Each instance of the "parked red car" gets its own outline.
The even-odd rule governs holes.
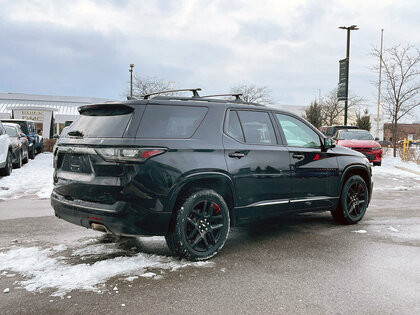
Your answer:
[[[368,131],[359,129],[344,129],[337,131],[333,138],[336,142],[336,144],[342,146],[347,147],[360,152],[364,154],[374,166],[380,166],[381,164],[383,153],[381,146],[373,137]]]

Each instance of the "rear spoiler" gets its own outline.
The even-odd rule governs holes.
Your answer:
[[[134,108],[130,106],[122,104],[93,104],[91,105],[85,105],[78,108],[78,110],[81,115],[92,116],[106,116],[123,115],[128,114],[134,112]]]

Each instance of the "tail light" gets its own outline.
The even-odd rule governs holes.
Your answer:
[[[168,150],[165,148],[99,148],[94,150],[105,160],[108,161],[133,162],[143,162],[150,158],[162,154]]]

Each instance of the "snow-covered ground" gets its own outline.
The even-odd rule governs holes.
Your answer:
[[[17,272],[26,279],[15,283],[31,292],[42,292],[48,290],[52,290],[51,296],[58,296],[62,297],[73,290],[87,290],[102,293],[118,291],[113,283],[110,287],[106,285],[107,280],[115,277],[124,282],[131,282],[140,277],[158,280],[164,278],[165,273],[188,267],[213,267],[213,262],[191,262],[170,257],[136,252],[134,249],[121,249],[118,243],[109,243],[103,244],[100,237],[88,239],[79,244],[80,248],[69,248],[65,245],[61,245],[44,248],[35,246],[27,247],[13,246],[7,249],[0,249],[0,277],[15,277]],[[161,243],[165,241],[163,237],[144,238],[148,242],[154,242]]]
[[[53,188],[53,153],[41,153],[36,156],[34,160],[29,160],[29,162],[19,169],[13,169],[12,174],[9,176],[0,178],[0,199],[4,200],[11,199],[16,199],[27,196],[33,198],[41,198],[39,199],[49,198]]]

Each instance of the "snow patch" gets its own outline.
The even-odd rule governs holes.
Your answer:
[[[355,230],[357,231],[353,231],[351,232],[363,234],[368,232],[365,230]]]
[[[73,290],[85,290],[94,291],[100,293],[100,285],[112,278],[118,276],[129,276],[133,274],[137,276],[148,277],[155,275],[150,269],[154,270],[158,269],[168,271],[173,271],[190,266],[195,267],[210,267],[214,264],[210,262],[191,262],[170,257],[139,253],[131,257],[121,256],[110,259],[98,261],[91,264],[83,263],[71,263],[66,261],[66,258],[60,257],[54,257],[57,250],[52,248],[43,249],[38,247],[30,247],[24,248],[14,246],[9,250],[0,254],[0,271],[2,270],[10,270],[21,274],[27,279],[17,282],[30,292],[40,292],[47,289],[54,289],[52,296],[59,296],[63,297]],[[162,278],[162,276],[155,276],[154,279]],[[6,271],[2,274],[8,274]]]
[[[3,187],[0,191],[0,200],[18,199],[27,196],[35,196],[40,199],[45,199],[49,198],[53,188],[53,153],[41,153],[36,156],[34,160],[31,160],[20,169],[14,169],[10,176],[0,178],[0,187]]]
[[[399,230],[391,226],[389,226],[388,229],[389,230],[393,232],[399,232]]]

